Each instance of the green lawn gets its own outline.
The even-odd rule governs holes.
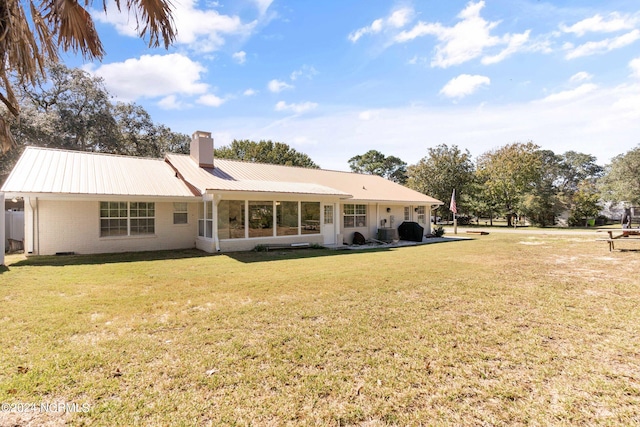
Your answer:
[[[92,256],[25,258],[8,256],[9,267],[0,276],[0,402],[10,404],[76,403],[78,411],[45,413],[0,412],[0,425],[26,424],[37,425],[279,425],[636,425],[640,423],[640,251],[610,251],[595,235],[553,235],[490,234],[472,240],[377,251],[299,250],[207,256],[197,251]]]

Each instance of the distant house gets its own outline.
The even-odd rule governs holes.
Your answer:
[[[418,221],[429,233],[431,210],[442,202],[377,176],[325,170],[241,162],[214,158],[213,143],[210,133],[197,131],[193,136],[190,155],[169,154],[162,160],[30,147],[26,149],[0,191],[10,198],[23,198],[25,209],[25,252],[32,254],[81,253],[98,253],[189,248],[195,247],[208,252],[249,250],[260,244],[283,244],[302,243],[336,245],[351,241],[356,230],[368,238],[377,236],[378,228],[396,228],[404,221]]]

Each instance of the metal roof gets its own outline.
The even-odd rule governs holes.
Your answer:
[[[305,194],[337,196],[346,198],[351,197],[348,193],[314,182],[305,182],[282,180],[275,175],[267,173],[257,174],[247,171],[242,174],[228,166],[238,163],[251,167],[252,163],[235,162],[229,161],[214,160],[214,168],[200,168],[189,155],[180,155],[168,154],[165,159],[172,165],[184,180],[194,187],[203,195],[208,190],[280,193]],[[242,167],[237,169],[242,170]]]
[[[1,191],[9,193],[20,193],[84,195],[111,195],[165,197],[191,197],[195,195],[184,182],[176,177],[175,171],[163,160],[43,148],[27,147],[4,184]]]
[[[345,198],[350,197],[354,200],[437,205],[443,202],[378,176],[336,171],[246,162],[214,158],[214,169],[201,168],[187,155],[167,154],[166,159],[187,182],[199,190],[203,194],[208,191],[249,191],[335,195]]]
[[[168,197],[191,197],[209,192],[234,191],[262,193],[282,193],[330,196],[361,201],[439,205],[440,201],[378,176],[336,171],[245,162],[223,159],[214,159],[214,168],[200,168],[189,155],[168,154],[164,160],[32,147],[27,147],[0,191],[19,194],[25,193],[61,195],[102,195]]]

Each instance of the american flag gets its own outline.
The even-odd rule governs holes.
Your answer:
[[[453,189],[450,205],[450,211],[451,211],[455,214],[457,214],[457,208],[455,196],[455,189]]]

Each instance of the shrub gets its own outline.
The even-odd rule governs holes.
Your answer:
[[[435,237],[442,237],[445,233],[445,231],[443,227],[442,226],[438,226],[438,227],[433,228],[432,232],[432,236]]]

